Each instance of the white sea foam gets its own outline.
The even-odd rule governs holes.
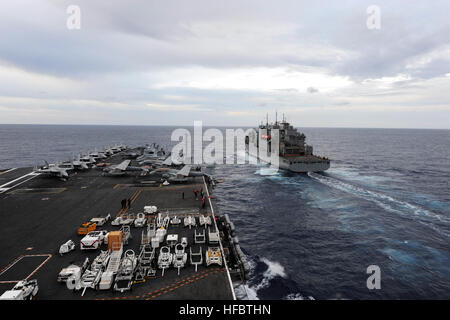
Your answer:
[[[235,294],[237,299],[240,300],[259,300],[257,296],[257,293],[246,284],[242,284],[244,285],[239,285],[234,288]]]
[[[304,298],[301,294],[297,293],[292,293],[288,295],[283,299],[286,300],[305,300],[305,296]]]
[[[235,287],[235,292],[238,299],[243,300],[259,300],[255,287],[256,286],[251,286],[248,284],[243,284],[245,285],[241,285],[236,288]],[[256,266],[256,264],[253,260],[248,257],[247,257],[250,269],[250,278],[252,277]]]
[[[259,283],[251,285],[244,285],[238,290],[241,294],[241,290],[246,291],[247,299],[252,300],[260,300],[257,294],[259,290],[266,288],[270,285],[270,281],[276,277],[280,277],[285,278],[287,277],[284,267],[280,263],[272,261],[264,257],[259,260],[267,265],[267,270],[263,273],[261,281]],[[254,271],[256,265],[255,261],[249,260],[250,268],[251,275]]]
[[[263,257],[262,259],[261,257],[261,261],[265,263],[268,267],[264,274],[266,278],[272,279],[278,276],[283,277],[281,278],[286,278],[287,276],[284,268],[280,263],[271,261],[266,258]]]
[[[307,173],[310,177],[328,186],[351,194],[372,202],[386,210],[392,212],[409,216],[412,214],[418,217],[438,220],[442,222],[450,223],[450,220],[419,206],[400,200],[394,198],[388,195],[366,189],[329,177],[314,173]],[[436,227],[432,228],[436,230]]]
[[[292,294],[288,294],[284,299],[285,300],[316,300],[311,296],[305,297],[299,293],[290,293]]]
[[[287,275],[285,269],[279,262],[272,261],[264,257],[259,260],[267,265],[267,269],[263,273],[261,281],[259,283],[251,285],[246,284],[235,288],[235,292],[238,298],[244,300],[259,300],[258,293],[259,290],[269,287],[270,281],[276,278],[276,277],[287,278]],[[287,295],[284,299],[289,300],[315,300],[312,296],[305,297],[299,293],[292,293]],[[249,259],[250,269],[250,274],[252,278],[256,265],[256,264],[253,260]]]
[[[387,181],[392,181],[394,177],[390,176],[390,177],[379,175],[375,175],[377,176],[371,175],[361,174],[358,170],[349,168],[332,168],[329,172],[333,174],[338,176],[338,178],[341,177],[344,179],[348,179],[365,183],[375,183]]]
[[[263,176],[273,176],[280,175],[280,173],[278,169],[270,167],[263,167],[259,169],[254,173]]]

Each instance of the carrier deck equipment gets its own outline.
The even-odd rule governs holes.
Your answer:
[[[32,168],[19,168],[0,171],[0,217],[1,221],[0,244],[0,294],[11,289],[21,280],[36,279],[40,287],[36,299],[223,299],[229,300],[236,299],[233,287],[245,280],[245,268],[248,273],[248,265],[240,248],[233,247],[234,225],[232,231],[222,227],[230,224],[228,216],[216,216],[214,200],[210,197],[212,190],[211,185],[202,177],[190,177],[187,183],[164,185],[159,182],[148,184],[149,177],[140,177],[136,175],[114,177],[102,175],[102,171],[94,168],[86,171],[78,171],[70,175],[67,181],[34,173]],[[57,282],[57,276],[62,269],[74,263],[81,262],[88,257],[91,262],[104,250],[108,248],[104,243],[98,250],[80,251],[80,241],[83,236],[77,235],[77,230],[80,225],[94,217],[111,215],[111,220],[96,230],[118,231],[121,226],[111,226],[111,221],[121,214],[144,212],[144,206],[156,206],[163,215],[182,217],[186,215],[195,216],[198,222],[200,215],[211,217],[214,225],[219,227],[221,240],[219,244],[222,255],[228,259],[221,265],[215,264],[208,266],[204,263],[200,265],[187,264],[179,270],[173,267],[166,269],[163,276],[159,268],[154,277],[148,277],[143,282],[133,284],[132,291],[121,293],[110,290],[87,290],[82,298],[79,291],[69,290],[65,284]],[[180,225],[169,226],[168,233],[178,233],[178,239],[188,238],[187,252],[202,250],[204,260],[209,244],[194,244],[194,228],[190,229]],[[140,253],[142,227],[138,228],[133,225],[131,229],[131,237],[128,244],[124,244],[123,251],[130,249]],[[61,256],[59,247],[70,239],[76,243],[76,249]],[[201,209],[201,199],[195,200],[193,189],[204,190],[207,197],[207,205],[205,209]],[[115,164],[122,162],[121,152],[108,158],[108,162]],[[131,209],[121,209],[121,199],[131,199]],[[181,198],[182,189],[185,194],[185,199]],[[114,272],[113,268],[112,263],[109,272]]]

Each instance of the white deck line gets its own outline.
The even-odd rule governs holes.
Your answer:
[[[8,182],[0,186],[0,194],[11,189],[16,187],[32,179],[41,174],[39,173],[37,173],[33,171],[32,172]],[[19,183],[9,187],[5,187],[28,176],[32,176],[30,178],[23,181]]]
[[[10,184],[22,179],[23,178],[30,175],[34,173],[34,172],[35,171],[31,172],[25,175],[10,181],[2,185],[0,185],[0,188],[2,188]]]
[[[230,288],[232,292],[233,300],[237,300],[235,294],[234,289],[229,271],[225,257],[223,248],[222,243],[220,237],[219,238],[219,243],[224,263],[224,265],[226,269],[227,275],[229,282]],[[203,179],[209,202],[212,214],[213,219],[216,229],[217,232],[219,232],[215,218],[214,210],[211,201],[208,187],[205,180],[204,176],[203,175]]]
[[[18,168],[12,168],[8,170],[3,172],[0,172],[0,175],[5,174],[12,171],[16,170]]]

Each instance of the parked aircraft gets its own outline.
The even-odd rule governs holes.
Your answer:
[[[94,152],[90,152],[89,155],[91,157],[95,160],[103,159],[107,158],[106,154],[102,153],[104,152],[98,152],[96,149]]]
[[[80,156],[76,157],[78,158],[72,157],[72,159],[69,159],[69,161],[63,163],[63,164],[72,165],[75,170],[85,170],[89,169],[88,165],[84,162],[80,161]]]
[[[84,155],[79,158],[79,161],[83,162],[88,166],[93,166],[96,162],[96,160],[92,157],[88,155]]]
[[[166,158],[166,154],[163,148],[156,144],[152,144],[151,146],[146,146],[143,150],[142,155],[139,156],[135,159],[138,161],[150,160],[157,159],[161,160],[165,158]]]
[[[69,175],[66,168],[62,168],[57,164],[50,164],[49,165],[47,161],[45,161],[46,165],[34,171],[41,174],[60,178],[64,181],[68,179]],[[73,165],[72,168],[73,170]]]
[[[192,166],[190,165],[185,165],[182,169],[178,170],[179,169],[165,168],[158,168],[150,172],[150,174],[160,174],[165,178],[174,177],[189,177],[202,176],[207,175],[201,171],[191,170]]]
[[[131,160],[124,160],[123,162],[117,165],[112,165],[103,169],[105,175],[114,176],[122,176],[130,172],[138,172],[147,173],[149,169],[139,167],[131,166],[128,165],[131,163]]]

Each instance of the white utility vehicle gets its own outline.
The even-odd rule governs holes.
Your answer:
[[[87,268],[89,264],[89,258],[86,258],[84,262],[81,266],[74,264],[72,264],[67,267],[62,269],[58,275],[57,280],[59,282],[67,282],[67,280],[73,276],[74,279],[78,281],[81,277],[81,276]]]
[[[180,243],[178,243],[175,247],[175,252],[173,255],[173,266],[178,269],[178,276],[180,273],[180,268],[183,268],[186,264],[187,258],[187,254],[185,251],[185,247]]]
[[[111,223],[111,225],[117,226],[122,225],[130,225],[134,222],[134,218],[129,216],[123,215],[121,215],[114,219]]]
[[[38,287],[37,280],[22,280],[17,283],[12,289],[5,292],[0,296],[0,300],[32,300],[36,295],[38,291]]]
[[[144,206],[144,212],[148,214],[153,214],[157,212],[158,211],[156,206]]]
[[[202,225],[211,225],[211,220],[210,216],[206,216],[200,215],[199,220],[199,224]]]
[[[188,245],[188,241],[187,237],[182,237],[181,240],[181,244],[185,249]]]
[[[176,226],[180,225],[181,223],[181,219],[179,217],[175,216],[170,220],[170,224]]]
[[[129,239],[133,238],[132,237],[130,227],[129,225],[123,225],[120,230],[122,233],[122,240],[123,244],[128,244]]]
[[[144,227],[147,221],[147,219],[144,213],[139,213],[138,212],[137,217],[134,222],[134,226],[137,227]]]
[[[222,257],[221,252],[219,247],[208,247],[208,249],[206,253],[206,266],[208,266],[212,264],[217,264],[221,266],[222,264]]]
[[[70,240],[68,240],[68,241],[60,246],[59,252],[61,256],[65,253],[67,253],[71,251],[75,250],[75,245],[74,241]]]
[[[196,221],[195,217],[191,216],[188,216],[184,218],[184,225],[185,227],[189,227],[190,230],[191,228],[192,227],[196,227]]]
[[[107,216],[103,217],[96,217],[91,219],[90,222],[96,223],[96,226],[102,226],[108,222],[111,219],[111,215],[109,213]]]
[[[105,230],[100,230],[98,231],[92,231],[87,234],[80,242],[80,249],[83,250],[97,249],[98,248],[103,244],[107,244],[108,238],[108,232]]]
[[[173,259],[173,255],[170,251],[170,248],[166,246],[162,246],[164,247],[161,247],[160,252],[158,259],[158,266],[161,270],[162,268],[162,276],[164,276],[164,273],[165,269],[169,268],[172,263]]]

